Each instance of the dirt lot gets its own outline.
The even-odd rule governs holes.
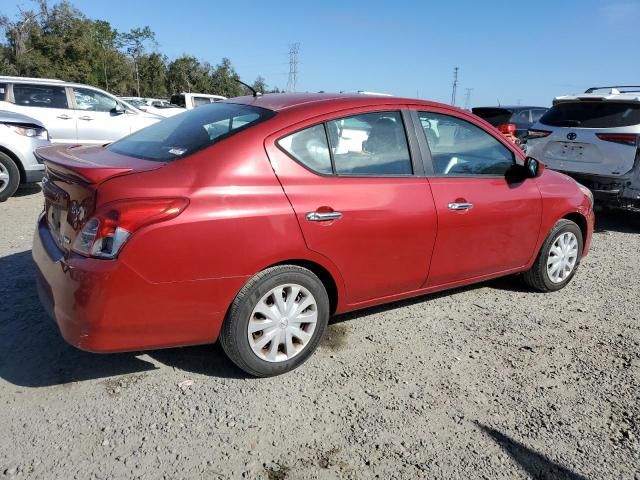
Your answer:
[[[555,294],[535,294],[523,287],[516,277],[335,318],[321,349],[300,369],[283,377],[261,380],[244,378],[215,345],[136,354],[98,355],[83,353],[65,344],[39,305],[34,286],[30,247],[34,224],[42,202],[39,190],[26,190],[0,206],[0,452],[0,477],[61,479],[260,478],[268,479],[335,478],[523,479],[527,478],[598,479],[640,479],[640,215],[610,215],[599,218],[593,249],[569,287]]]

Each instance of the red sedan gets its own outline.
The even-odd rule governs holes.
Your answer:
[[[46,166],[45,209],[38,222],[33,248],[41,301],[56,320],[64,339],[79,348],[95,352],[115,352],[220,342],[230,358],[250,375],[265,376],[286,372],[301,364],[316,348],[331,315],[517,273],[535,290],[556,291],[569,283],[591,242],[594,220],[590,192],[569,177],[547,170],[534,159],[528,158],[493,127],[477,117],[449,106],[419,100],[361,95],[279,94],[231,99],[174,116],[107,146],[55,146],[38,150]]]

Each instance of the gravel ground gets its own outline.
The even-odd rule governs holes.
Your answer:
[[[299,370],[281,377],[259,380],[242,377],[216,345],[133,354],[97,355],[81,352],[66,344],[40,308],[34,286],[30,247],[34,224],[42,203],[40,191],[30,189],[0,205],[0,361],[0,477],[63,479],[259,478],[268,479],[344,478],[515,479],[640,479],[640,215],[601,215],[592,251],[568,288],[553,294],[535,294],[523,287],[515,277],[334,318],[320,350]]]

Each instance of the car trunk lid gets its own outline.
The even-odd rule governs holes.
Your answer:
[[[37,149],[36,155],[45,165],[46,171],[42,186],[45,199],[45,217],[51,234],[59,248],[66,252],[70,250],[72,244],[79,231],[95,209],[97,188],[100,184],[114,177],[152,170],[162,167],[165,163],[144,160],[120,155],[105,151],[102,146],[71,146],[59,145]]]

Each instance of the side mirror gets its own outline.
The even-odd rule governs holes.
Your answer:
[[[120,115],[126,113],[125,109],[123,105],[119,103],[117,103],[115,107],[111,110],[112,113],[116,115]]]
[[[536,159],[532,157],[526,157],[524,165],[525,170],[528,178],[535,178],[540,176],[544,170],[544,164]]]

